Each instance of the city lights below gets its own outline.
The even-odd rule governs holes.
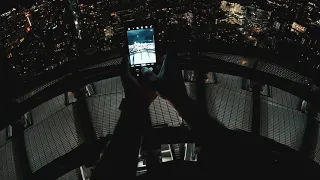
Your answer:
[[[138,6],[123,8],[123,4],[117,1],[107,0],[87,1],[65,1],[61,0],[49,1],[45,0],[28,7],[13,9],[1,15],[1,30],[3,46],[6,51],[7,58],[11,60],[10,68],[15,67],[14,71],[19,75],[25,77],[31,77],[42,73],[46,69],[50,70],[59,66],[63,66],[65,62],[72,61],[76,63],[81,53],[89,56],[97,53],[118,50],[125,44],[127,25],[132,23],[153,21],[155,33],[154,40],[160,44],[172,43],[197,42],[212,43],[212,51],[234,54],[240,54],[244,57],[250,57],[254,54],[261,55],[262,59],[271,59],[277,63],[285,64],[286,59],[290,59],[290,63],[294,64],[299,62],[299,66],[304,63],[310,68],[320,67],[320,47],[319,43],[320,23],[320,3],[314,2],[297,3],[293,0],[271,0],[252,3],[246,3],[242,1],[221,0],[215,1],[194,1],[190,4],[185,1],[167,0],[164,6],[159,6],[151,1],[133,1]],[[134,57],[137,61],[150,55],[139,51]],[[246,67],[249,62],[244,59],[239,64]],[[142,29],[148,24],[143,24],[133,27],[137,29]]]

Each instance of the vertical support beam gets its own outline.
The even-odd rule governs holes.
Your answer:
[[[77,90],[79,91],[74,92],[77,102],[73,104],[73,112],[75,120],[75,124],[77,133],[84,142],[89,143],[93,142],[98,139],[97,138],[96,134],[94,131],[93,125],[91,119],[88,109],[88,107],[87,103],[85,99],[85,94],[81,90]]]
[[[319,128],[319,123],[318,123],[316,118],[317,116],[317,111],[314,106],[313,106],[310,104],[307,105],[309,106],[307,109],[307,122],[303,138],[303,141],[300,150],[301,153],[308,157],[312,159],[314,159],[317,142],[318,138]]]
[[[184,160],[185,156],[185,145],[188,143],[186,143],[180,144],[180,148],[179,146],[180,150],[179,148],[180,152],[180,159],[183,160]]]
[[[259,83],[253,82],[252,83],[252,117],[252,121],[251,132],[256,135],[260,135],[260,123],[261,125],[260,118],[260,110],[261,112],[260,105],[260,95],[261,85]]]
[[[197,69],[196,72],[196,96],[198,104],[202,110],[203,109],[206,113],[207,112],[207,108],[206,95],[205,78],[204,80],[205,72],[201,69]]]
[[[145,134],[144,134],[142,142],[142,149],[147,153],[146,157],[146,161],[147,167],[148,172],[152,172],[156,170],[157,165],[160,164],[159,156],[161,155],[161,144],[153,140],[156,138],[152,127],[150,115],[149,118],[147,122]]]
[[[32,174],[26,149],[24,135],[24,128],[23,124],[19,121],[17,123],[12,126],[13,132],[12,140],[13,154],[14,162],[17,175],[17,178],[20,180],[29,179],[29,178],[31,175]]]

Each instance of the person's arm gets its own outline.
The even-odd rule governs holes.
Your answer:
[[[208,135],[208,132],[214,132],[219,133],[226,129],[222,124],[215,119],[210,116],[207,111],[201,108],[200,107],[195,100],[194,100],[189,97],[185,97],[179,101],[172,101],[172,103],[178,112],[180,116],[184,119],[189,128],[196,132],[196,133],[200,135],[201,134],[199,133]]]
[[[153,83],[153,87],[157,90],[161,97],[166,99],[171,102],[182,117],[185,121],[188,126],[196,136],[200,136],[197,138],[203,140],[209,137],[212,139],[212,136],[227,132],[228,130],[219,122],[211,117],[205,110],[200,108],[202,106],[198,106],[196,101],[192,100],[188,95],[186,89],[178,62],[178,58],[176,53],[173,47],[167,49],[167,53],[164,58],[163,64],[159,75],[156,75],[146,69],[143,73]]]
[[[121,78],[125,93],[125,101],[120,108],[121,108],[122,112],[113,134],[111,141],[105,148],[100,159],[93,172],[91,179],[97,180],[98,179],[106,179],[111,177],[113,179],[132,179],[136,177],[136,173],[138,160],[138,154],[141,143],[141,139],[146,129],[146,127],[150,121],[149,110],[148,108],[151,103],[156,97],[156,93],[148,88],[143,82],[139,83],[136,79],[131,76],[127,58],[125,57],[123,61],[123,70]]]

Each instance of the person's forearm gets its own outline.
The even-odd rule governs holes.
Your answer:
[[[149,113],[148,109],[142,108],[137,103],[133,105],[126,104],[122,110],[121,115],[114,132],[110,143],[105,149],[101,158],[95,169],[93,175],[93,179],[102,179],[108,177],[129,177],[134,178],[135,176],[138,159],[138,154],[140,146],[142,136],[144,132],[145,123],[149,117]]]
[[[225,132],[226,128],[219,122],[215,119],[214,119],[204,110],[200,108],[195,101],[188,97],[183,99],[183,101],[177,102],[173,102],[173,104],[177,111],[178,111],[180,115],[185,121],[188,126],[197,136],[201,136],[202,139],[210,134],[217,134],[217,135],[222,132]]]

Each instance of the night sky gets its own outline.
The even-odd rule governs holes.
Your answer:
[[[32,6],[32,5],[38,1],[39,0],[7,0],[9,1],[2,2],[0,6],[0,14],[4,13],[15,7],[19,6],[17,5],[20,4],[22,6],[27,8]],[[93,3],[99,0],[79,0],[79,3]],[[117,0],[119,1],[123,4],[127,4],[131,2],[132,3],[135,1],[133,0]]]
[[[29,7],[36,2],[38,1],[35,0],[7,0],[9,1],[2,2],[0,8],[0,12],[1,14],[6,12],[13,8],[18,6],[19,4],[24,7]]]

